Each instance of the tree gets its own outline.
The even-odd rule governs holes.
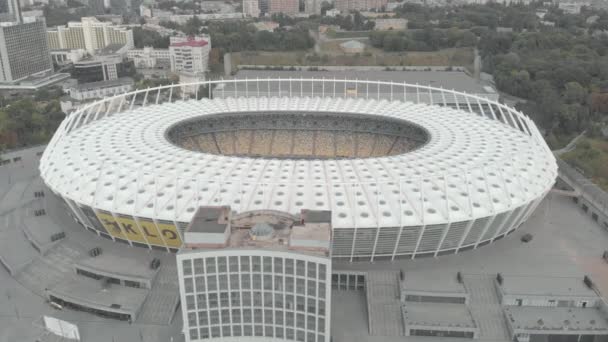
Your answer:
[[[587,91],[577,82],[569,82],[565,84],[565,88],[562,95],[566,103],[570,104],[577,103],[585,103],[587,96]]]

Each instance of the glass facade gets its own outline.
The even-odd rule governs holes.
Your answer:
[[[297,254],[292,257],[265,255],[246,255],[204,256],[210,253],[186,254],[188,258],[180,259],[182,288],[185,301],[183,310],[185,314],[184,325],[190,341],[224,337],[253,337],[276,338],[307,342],[324,342],[329,340],[328,334],[329,294],[327,290],[329,278],[329,258],[318,258],[314,261],[303,259]]]

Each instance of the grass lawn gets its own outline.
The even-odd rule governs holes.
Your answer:
[[[593,182],[608,192],[608,141],[603,139],[583,138],[579,140],[575,149],[562,155],[562,158],[570,164],[580,169],[587,177],[591,178]]]
[[[331,38],[338,38],[336,39],[345,38],[358,38],[369,37],[371,31],[336,31],[330,30],[327,32],[327,36]]]
[[[339,41],[325,42],[321,48],[321,54],[315,55],[312,50],[281,52],[239,52],[231,54],[233,67],[242,65],[301,66],[299,65],[320,66],[387,66],[391,67],[408,66],[464,66],[471,69],[473,62],[473,50],[469,48],[454,48],[428,52],[415,51],[398,53],[388,53],[381,50],[369,47],[361,54],[344,54],[339,48]]]

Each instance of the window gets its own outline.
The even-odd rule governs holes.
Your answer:
[[[294,291],[294,278],[292,277],[285,277],[285,291],[289,293],[293,293]]]
[[[184,289],[186,293],[189,293],[193,292],[193,282],[192,278],[184,278]]]
[[[243,289],[251,289],[251,285],[250,278],[249,274],[242,274],[241,277],[241,284]]]
[[[305,276],[305,262],[302,260],[297,260],[296,263],[297,263],[296,268],[296,274],[299,276]]]
[[[241,311],[238,309],[232,309],[232,322],[235,323],[241,323]]]
[[[242,256],[240,257],[241,267],[241,271],[248,272],[250,271],[250,267],[249,258],[248,256]]]
[[[264,272],[267,273],[272,273],[272,258],[270,257],[265,257],[263,258],[263,262]]]
[[[272,276],[270,275],[264,275],[264,289],[267,290],[272,290],[273,286],[272,285]]]
[[[204,276],[200,276],[195,278],[196,290],[198,292],[204,292],[205,290],[205,278]]]
[[[191,260],[183,260],[182,262],[183,270],[183,274],[186,275],[192,275],[192,271]]]
[[[229,257],[229,271],[232,273],[237,273],[238,271],[238,257],[236,256],[233,256]]]
[[[261,285],[262,280],[261,279],[261,275],[259,274],[254,274],[252,275],[253,289],[261,289],[262,287],[262,283]]]
[[[253,256],[252,259],[252,271],[255,272],[260,272],[261,270],[261,257],[257,256]]]
[[[193,310],[195,309],[194,296],[192,295],[187,295],[186,298],[187,310]]]
[[[276,275],[274,278],[274,290],[277,291],[281,291],[282,293],[283,285],[283,277],[279,275]]]
[[[274,272],[277,273],[282,274],[283,272],[283,259],[281,258],[275,257],[274,260]]]
[[[263,316],[263,312],[262,309],[254,309],[253,320],[254,318],[254,323],[262,323]]]
[[[296,281],[296,293],[299,294],[305,294],[305,280],[303,279],[297,278]]]
[[[218,304],[218,297],[217,293],[209,293],[208,296],[208,304],[210,308],[217,308]]]
[[[326,290],[326,286],[324,282],[319,282],[318,285],[318,297],[321,299],[325,299]]]
[[[294,260],[292,259],[285,259],[285,274],[292,275],[294,274],[294,266],[293,264]]]
[[[308,269],[308,273],[307,274],[309,278],[316,278],[316,264],[312,262],[308,262],[307,265]]]
[[[234,306],[240,306],[240,293],[235,291],[236,292],[231,292],[230,297],[231,305]]]
[[[304,296],[297,296],[296,310],[299,311],[305,311],[305,300]]]
[[[230,277],[230,289],[237,289],[238,291],[240,283],[239,282],[239,275],[237,274],[231,274]]]
[[[226,257],[218,257],[217,260],[217,269],[218,273],[223,273],[227,272],[227,262]]]
[[[216,291],[217,289],[217,276],[213,275],[208,275],[207,278],[207,286],[209,291]]]
[[[267,324],[272,324],[273,322],[273,311],[271,310],[264,310],[264,323]]]
[[[325,301],[321,300],[319,300],[318,305],[318,314],[321,316],[325,316],[326,312],[325,311]]]
[[[307,309],[308,313],[312,313],[312,314],[316,313],[316,306],[315,299],[311,298],[308,298],[308,302]]]
[[[199,325],[202,326],[207,326],[208,324],[208,319],[207,312],[205,311],[199,311],[198,315],[199,321]]]
[[[307,294],[310,296],[315,296],[316,284],[314,280],[308,280],[307,283]]]
[[[207,273],[216,273],[216,271],[215,258],[211,258],[210,257],[206,258],[206,269]]]

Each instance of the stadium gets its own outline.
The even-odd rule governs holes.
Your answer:
[[[199,206],[229,206],[236,216],[256,212],[279,212],[297,219],[302,210],[331,210],[332,257],[350,260],[374,260],[451,254],[485,245],[514,231],[527,219],[554,184],[557,174],[556,161],[533,122],[519,111],[483,97],[435,87],[379,81],[313,79],[238,79],[209,81],[190,85],[169,85],[122,94],[87,105],[65,118],[41,157],[40,172],[44,183],[64,202],[75,219],[90,231],[107,238],[134,246],[177,251],[182,245],[184,231]]]

